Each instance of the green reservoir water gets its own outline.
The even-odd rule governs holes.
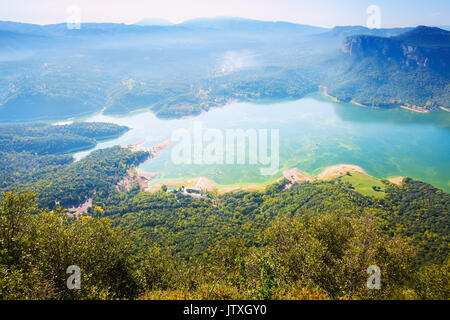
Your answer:
[[[162,151],[161,156],[141,164],[140,169],[147,172],[160,172],[159,176],[150,183],[169,180],[182,181],[187,179],[202,176],[214,181],[220,187],[242,185],[267,184],[281,177],[284,170],[294,168],[312,176],[318,174],[325,167],[343,163],[359,165],[376,178],[388,178],[396,176],[407,176],[427,182],[450,193],[450,113],[441,111],[425,114],[420,114],[400,109],[381,110],[364,108],[349,104],[334,103],[318,95],[312,95],[300,100],[267,104],[237,103],[213,110],[196,117],[173,120],[159,120],[151,111],[120,117],[111,117],[100,114],[85,120],[90,121],[110,122],[128,126],[131,130],[119,138],[100,143],[95,149],[134,143],[145,139],[143,146],[149,147],[171,138],[173,130],[184,128],[191,132],[195,123],[201,123],[204,128],[214,128],[223,132],[227,129],[269,129],[279,129],[279,143],[280,165],[277,173],[268,177],[260,174],[261,165],[238,164],[186,165],[174,164],[171,159],[172,147]],[[75,158],[82,158],[92,151],[76,153]]]

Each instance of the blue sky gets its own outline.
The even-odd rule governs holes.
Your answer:
[[[81,22],[116,22],[133,23],[146,17],[167,19],[173,22],[178,22],[198,17],[234,16],[273,21],[284,21],[329,27],[340,25],[365,25],[368,18],[366,10],[369,5],[377,5],[381,10],[381,27],[428,25],[450,25],[450,0],[444,0],[307,0],[157,0],[0,0],[0,20],[5,20],[44,24],[65,22],[70,14],[66,10],[72,5],[78,6],[81,10]]]

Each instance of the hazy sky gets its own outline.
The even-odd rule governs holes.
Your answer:
[[[381,27],[428,25],[450,25],[450,0],[444,0],[298,0],[0,0],[0,20],[5,20],[44,24],[65,22],[69,16],[67,10],[71,5],[75,5],[81,9],[81,22],[116,22],[133,23],[144,18],[163,18],[176,23],[189,19],[199,17],[232,16],[274,21],[285,21],[329,27],[337,25],[365,25],[368,18],[366,10],[369,5],[377,5],[381,10]]]

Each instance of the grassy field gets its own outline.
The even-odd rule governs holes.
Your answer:
[[[385,196],[384,189],[384,184],[379,180],[371,176],[358,172],[354,172],[349,175],[344,175],[338,179],[342,180],[341,181],[350,183],[355,189],[357,191],[364,195],[377,197],[381,198]],[[372,188],[373,186],[378,187],[382,190],[380,191],[376,191]]]

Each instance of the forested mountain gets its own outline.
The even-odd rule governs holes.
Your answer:
[[[106,192],[111,185],[111,181],[116,184],[126,173],[128,167],[140,161],[143,155],[134,154],[127,150],[119,147],[105,151],[100,151],[81,161],[73,163],[74,159],[68,153],[91,148],[95,146],[99,140],[118,136],[124,133],[129,128],[107,123],[75,123],[68,125],[60,125],[56,126],[40,124],[14,125],[0,125],[0,191],[13,190],[19,188],[32,190],[38,193],[38,202],[40,206],[54,208],[58,203],[63,206],[77,205],[85,201],[96,192]]]
[[[214,18],[199,18],[185,21],[178,25],[191,28],[211,29],[216,30],[240,32],[241,34],[252,33],[277,33],[282,35],[283,32],[287,32],[294,33],[298,35],[305,34],[316,34],[321,33],[327,30],[326,28],[298,24],[280,21],[263,21],[234,17],[218,17]]]
[[[424,27],[410,28],[374,29],[357,26],[337,27],[332,30],[283,22],[270,22],[234,18],[192,19],[181,24],[149,26],[102,23],[83,23],[80,29],[68,29],[65,24],[48,25],[44,26],[0,21],[0,122],[65,119],[94,113],[104,109],[105,114],[123,114],[138,109],[149,108],[162,118],[174,118],[197,114],[216,106],[222,106],[233,100],[248,101],[265,99],[298,98],[318,90],[319,86],[327,86],[329,93],[344,101],[353,99],[363,104],[381,106],[415,105],[429,109],[448,105],[448,35],[441,29]]]
[[[346,38],[343,44],[341,57],[333,59],[330,64],[336,68],[327,81],[328,93],[342,101],[348,101],[353,100],[364,105],[382,107],[405,106],[415,108],[420,111],[435,109],[449,106],[450,96],[450,32],[436,28],[420,26],[405,33],[392,37],[384,37],[365,35],[357,35]]]
[[[1,152],[9,153],[14,152],[25,152],[42,155],[49,154],[59,154],[72,152],[89,149],[95,146],[98,140],[117,137],[126,132],[129,128],[109,123],[75,123],[68,125],[46,125],[42,124],[22,125],[0,125],[0,148]]]
[[[213,91],[222,91],[220,84],[224,82],[227,88],[242,86],[246,87],[240,100],[249,97],[271,96],[266,85],[259,89],[259,82],[274,78],[269,68],[281,69],[292,68],[304,62],[297,58],[310,53],[301,44],[312,35],[327,30],[320,28],[280,22],[275,23],[233,18],[219,18],[187,21],[181,24],[166,26],[151,26],[85,23],[80,29],[69,29],[63,24],[41,26],[0,21],[0,31],[6,34],[0,40],[3,44],[0,48],[0,70],[3,76],[0,82],[0,121],[20,121],[61,119],[93,113],[106,107],[105,113],[114,114],[126,113],[136,109],[151,107],[159,117],[175,117],[196,114],[213,106],[222,105],[236,97],[225,94],[221,95],[206,94],[210,85],[219,82]],[[284,81],[297,80],[284,77],[289,75],[280,71],[277,76],[282,97],[289,97],[289,88],[283,86]],[[237,72],[243,77],[222,78]],[[309,85],[300,92],[310,92]]]

